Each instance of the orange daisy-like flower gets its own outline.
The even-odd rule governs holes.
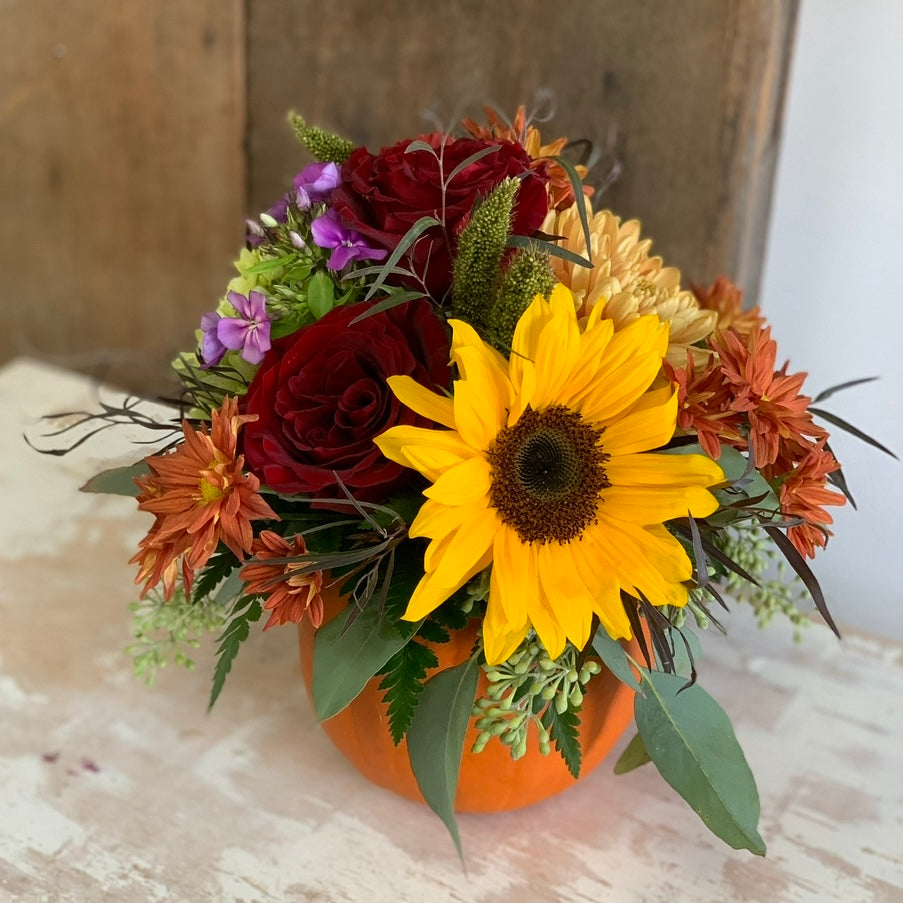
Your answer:
[[[548,189],[551,208],[563,209],[573,203],[575,197],[572,184],[564,167],[546,158],[559,156],[567,143],[567,138],[561,137],[548,144],[543,145],[539,130],[527,123],[525,106],[520,105],[511,124],[507,123],[501,115],[491,107],[484,107],[489,126],[483,126],[468,118],[461,120],[462,126],[475,138],[487,140],[507,140],[519,143],[534,161],[532,169],[544,164],[549,177]],[[575,169],[582,180],[588,174],[585,166],[577,165]],[[585,197],[591,197],[595,190],[590,186],[582,186]]]
[[[254,542],[252,550],[255,559],[242,569],[241,576],[246,594],[266,596],[263,610],[270,612],[270,616],[263,630],[288,623],[299,623],[306,614],[315,628],[322,624],[324,615],[324,604],[321,594],[323,579],[322,571],[304,574],[297,573],[305,566],[300,563],[264,563],[269,559],[282,559],[305,555],[308,551],[302,535],[294,536],[292,543],[273,531],[264,530]]]
[[[780,493],[781,510],[786,516],[803,518],[806,524],[788,529],[788,537],[800,553],[810,558],[814,557],[816,548],[825,546],[831,533],[825,526],[832,523],[834,518],[825,510],[824,505],[843,505],[847,501],[843,495],[827,489],[827,475],[839,469],[839,464],[831,452],[825,449],[823,440],[810,449],[799,462],[781,486]]]
[[[770,328],[759,327],[744,337],[731,330],[719,332],[709,342],[720,357],[722,373],[729,383],[732,396],[731,409],[749,414],[749,439],[757,467],[762,468],[772,464],[777,460],[782,442],[796,443],[807,448],[813,443],[805,437],[827,439],[827,432],[814,423],[808,409],[810,398],[799,393],[807,373],[787,374],[787,363],[779,370],[774,370],[777,347],[770,334]]]
[[[664,366],[667,376],[678,387],[678,403],[677,426],[682,433],[696,433],[700,445],[709,456],[716,460],[720,459],[722,443],[741,448],[746,444],[739,430],[743,420],[742,415],[731,408],[732,397],[716,357],[710,356],[704,369],[698,374],[694,355],[688,351],[686,367],[676,368],[665,359]]]
[[[140,564],[136,583],[146,582],[144,593],[163,579],[165,598],[172,598],[180,561],[186,590],[190,591],[194,574],[206,564],[222,540],[240,561],[251,549],[253,541],[251,522],[262,518],[279,519],[258,492],[260,484],[256,477],[243,472],[244,457],[237,454],[237,435],[243,423],[257,419],[255,415],[239,415],[237,398],[226,398],[220,410],[213,412],[210,432],[195,429],[183,421],[184,442],[171,451],[145,459],[152,473],[135,481],[139,487],[138,508],[156,515],[154,524],[130,562]]]
[[[693,284],[691,286],[692,291],[702,309],[715,311],[718,316],[716,328],[720,330],[731,329],[744,336],[765,325],[765,320],[757,306],[745,312],[742,307],[742,290],[727,278],[721,276],[709,287]]]

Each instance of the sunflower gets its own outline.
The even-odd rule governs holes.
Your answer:
[[[490,592],[482,631],[487,662],[504,662],[533,628],[552,657],[559,656],[568,640],[581,650],[589,640],[594,614],[612,637],[630,637],[631,630],[620,592],[644,596],[655,604],[685,605],[692,566],[681,544],[663,527],[666,520],[691,514],[700,518],[715,511],[719,504],[707,488],[723,480],[722,470],[705,456],[646,453],[667,443],[675,431],[677,398],[672,386],[649,389],[661,369],[669,331],[655,316],[640,317],[617,333],[598,307],[581,333],[571,292],[559,284],[548,301],[538,295],[517,323],[509,361],[485,343],[468,323],[452,320],[452,360],[459,372],[452,398],[437,395],[405,376],[389,377],[392,392],[407,406],[448,429],[395,426],[375,440],[386,457],[419,471],[433,483],[424,493],[427,498],[410,528],[411,537],[428,537],[423,574],[403,618],[420,620],[491,563]]]

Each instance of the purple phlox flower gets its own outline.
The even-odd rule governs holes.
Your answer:
[[[326,266],[331,270],[340,271],[351,261],[370,259],[378,261],[388,256],[388,250],[368,246],[363,236],[359,233],[344,226],[337,214],[330,210],[314,220],[311,225],[312,238],[319,248],[334,249]]]
[[[221,318],[215,311],[204,314],[201,319],[201,328],[203,332],[201,355],[204,367],[213,367],[221,361],[227,349],[218,338],[217,333],[218,324]]]
[[[252,220],[250,219],[246,221],[247,229],[246,239],[247,243],[250,247],[256,247],[263,241],[266,236],[265,229],[259,220]],[[286,195],[265,211],[266,215],[273,218],[277,223],[285,223],[287,219],[289,203],[289,197]]]
[[[333,191],[339,184],[341,180],[340,170],[334,162],[309,164],[294,179],[295,196],[297,205],[300,210],[307,210],[314,203],[328,201]]]
[[[266,312],[266,297],[263,293],[252,290],[247,297],[231,290],[227,296],[229,303],[239,312],[239,317],[221,317],[216,325],[216,339],[227,349],[240,351],[242,358],[252,364],[259,364],[271,346],[270,333],[270,322]]]

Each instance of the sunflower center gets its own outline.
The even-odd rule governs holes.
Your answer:
[[[500,431],[487,453],[492,470],[490,500],[503,522],[515,529],[523,542],[566,542],[579,537],[588,525],[595,523],[600,491],[609,485],[603,465],[609,459],[598,444],[603,430],[591,426],[576,412],[558,404],[540,413],[528,407],[515,425]]]

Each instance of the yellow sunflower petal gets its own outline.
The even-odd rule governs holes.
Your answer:
[[[529,622],[525,617],[521,625],[513,625],[502,609],[498,594],[491,591],[482,628],[484,651],[488,665],[499,664],[509,658],[523,641],[529,629]]]
[[[662,485],[653,487],[632,485],[608,487],[601,492],[602,510],[611,518],[640,525],[657,524],[680,517],[686,517],[688,512],[695,517],[704,517],[718,509],[718,500],[706,489],[699,486],[668,486]]]
[[[387,382],[395,397],[409,408],[422,416],[454,430],[455,425],[452,399],[431,391],[407,375],[395,375],[388,377]]]
[[[605,465],[606,475],[614,487],[643,486],[694,485],[706,487],[714,485],[724,480],[723,471],[714,461],[703,455],[690,455],[640,453],[636,454],[613,456]]]
[[[673,435],[676,426],[677,406],[677,394],[672,392],[671,397],[663,404],[636,410],[606,426],[602,439],[602,446],[605,452],[613,456],[646,451],[660,447],[667,443]]]
[[[538,548],[538,569],[544,593],[557,620],[568,639],[579,649],[583,649],[589,640],[594,600],[588,588],[577,570],[569,544],[547,543]]]
[[[410,426],[393,427],[373,440],[384,456],[403,465],[417,470],[430,480],[434,480],[447,469],[473,456],[475,452],[456,431],[436,430]]]
[[[530,403],[534,409],[541,410],[559,402],[559,398],[571,379],[580,355],[581,343],[572,293],[560,284],[555,287],[548,303],[552,316],[546,322],[536,338],[535,353],[535,368],[543,376],[534,389]]]
[[[637,402],[652,384],[661,369],[663,356],[667,348],[667,327],[661,325],[655,317],[644,317],[635,321],[612,338],[600,363],[591,389],[580,401],[580,410],[587,419],[595,423],[605,422],[621,414]]]
[[[534,368],[537,342],[542,331],[553,315],[551,306],[541,295],[537,295],[517,323],[512,340],[512,352],[509,358],[509,377],[517,397],[518,415],[532,401],[532,392],[535,387],[535,379],[530,379]],[[525,374],[528,378],[525,385]]]
[[[484,508],[487,504],[491,487],[491,466],[484,457],[476,455],[444,471],[432,485],[423,492],[426,497],[442,504],[452,506],[470,505],[482,499]]]
[[[515,629],[528,620],[528,611],[539,591],[539,579],[536,568],[536,557],[511,528],[503,524],[495,536],[493,553],[492,592],[501,606],[501,610]]]
[[[630,638],[631,629],[620,594],[620,586],[612,570],[605,566],[594,538],[594,528],[589,528],[581,539],[571,544],[575,568],[590,591],[593,609],[598,616],[603,627],[613,638]]]
[[[437,501],[428,499],[421,507],[409,528],[409,535],[415,538],[422,537],[433,539],[439,538],[455,531],[465,523],[474,518],[484,509],[486,505],[478,506],[472,503],[465,506],[449,506]]]
[[[409,620],[419,620],[435,609],[490,563],[493,537],[497,524],[497,516],[493,510],[485,509],[479,515],[445,538],[442,556],[433,556],[431,562],[436,568],[423,576],[412,595],[402,619]]]
[[[455,424],[463,439],[475,449],[482,451],[486,449],[506,422],[512,394],[503,359],[496,351],[483,343],[472,327],[461,321],[452,320],[453,336],[453,356],[462,374],[462,379],[456,381],[454,387],[453,405]]]

